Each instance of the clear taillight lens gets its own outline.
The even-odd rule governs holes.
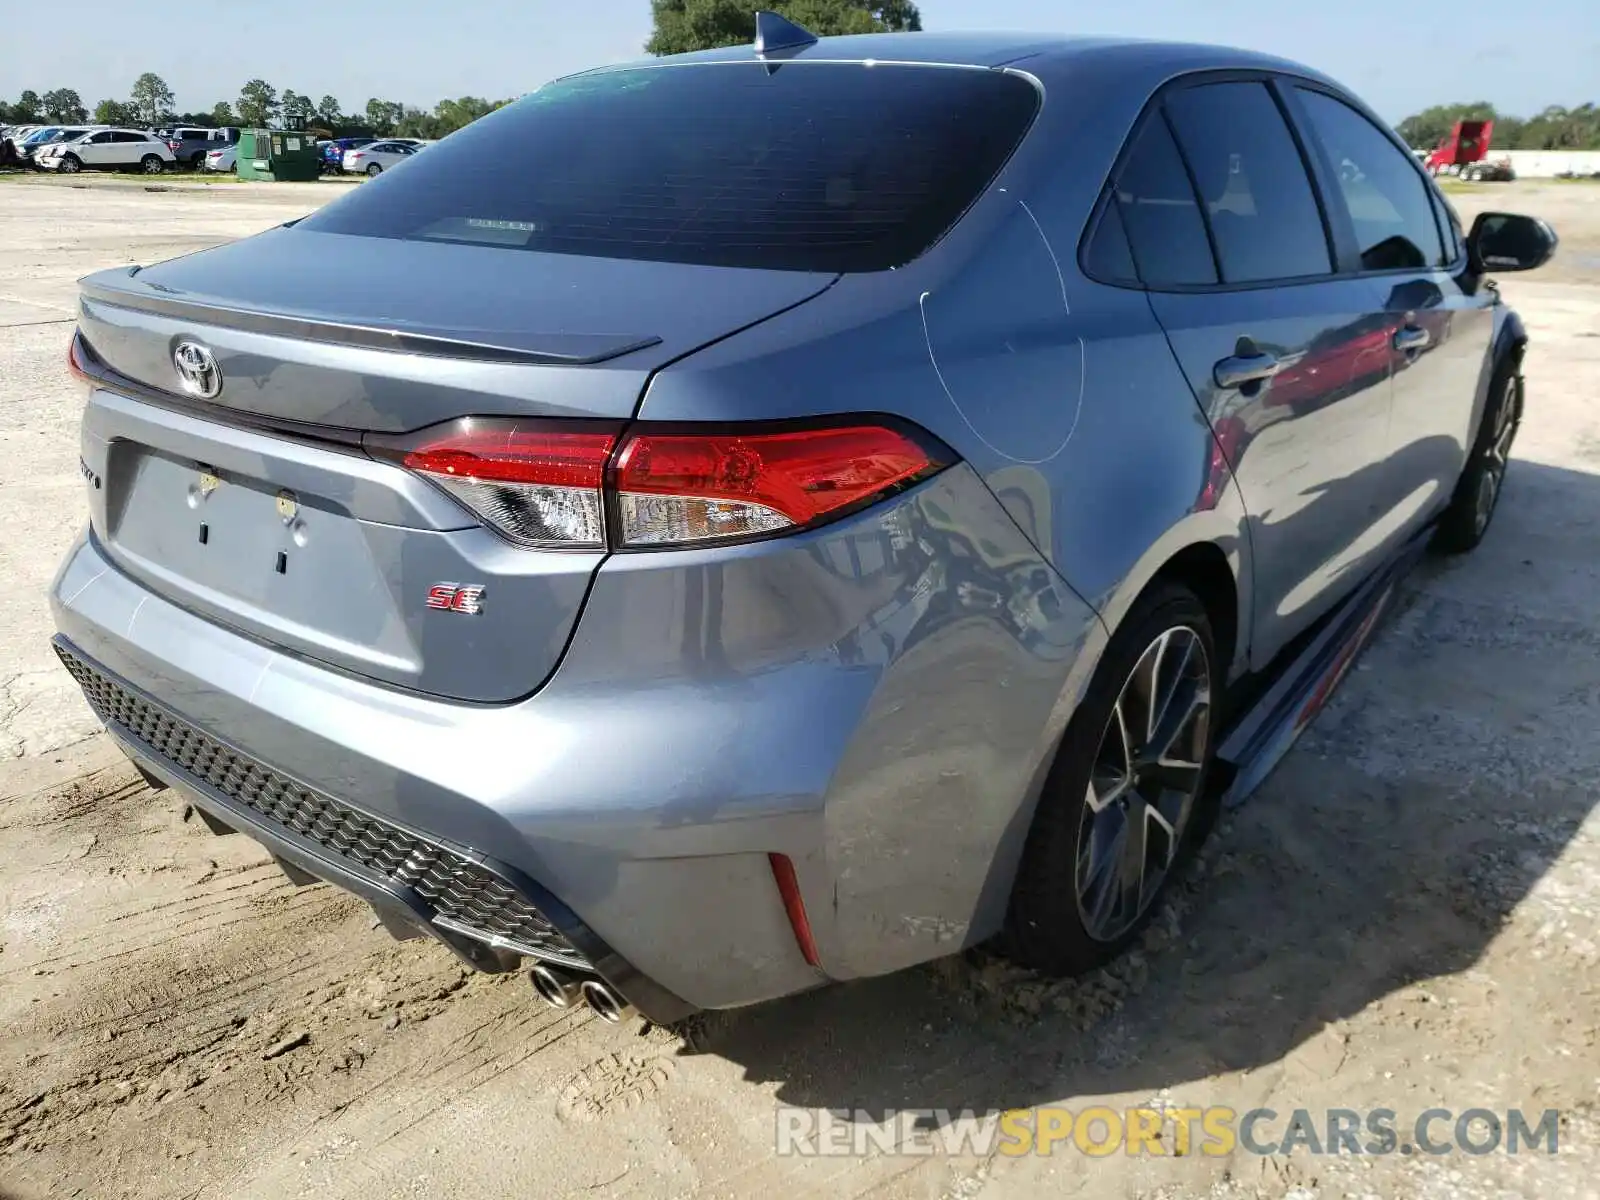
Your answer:
[[[954,460],[950,453],[926,435],[887,424],[834,422],[810,428],[773,430],[754,427],[734,432],[656,432],[644,423],[620,441],[617,428],[599,423],[554,424],[495,419],[470,419],[405,439],[371,438],[367,448],[431,480],[507,539],[525,547],[579,549],[684,547],[778,535],[831,521],[931,476]]]
[[[597,549],[606,546],[603,489],[605,468],[617,438],[614,431],[576,431],[469,422],[403,452],[401,464],[433,481],[507,538],[526,547]]]

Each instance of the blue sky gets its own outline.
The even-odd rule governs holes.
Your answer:
[[[375,96],[427,106],[447,95],[510,96],[574,69],[638,56],[650,28],[648,0],[273,0],[228,0],[220,5],[191,0],[165,0],[158,8],[119,0],[74,0],[68,54],[42,53],[25,20],[10,22],[0,45],[0,95],[12,100],[23,88],[75,87],[89,106],[106,97],[125,99],[137,74],[154,69],[174,89],[180,110],[208,108],[219,99],[234,99],[248,75],[319,97],[331,91],[351,111]],[[1053,0],[920,0],[925,24],[930,29],[1015,29],[1169,37],[1243,45],[1307,62],[1347,83],[1393,122],[1431,103],[1483,99],[1524,116],[1549,105],[1600,100],[1600,32],[1591,0],[1471,0],[1403,5],[1390,0],[1128,0],[1084,7]],[[65,34],[41,30],[51,44]]]

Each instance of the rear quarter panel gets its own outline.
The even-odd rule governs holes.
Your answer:
[[[1077,268],[1078,244],[1110,168],[1150,93],[1186,60],[1076,60],[1070,72],[1038,67],[1046,97],[1037,122],[1018,152],[958,225],[932,250],[899,271],[845,276],[820,298],[673,365],[652,379],[638,415],[662,420],[732,420],[885,410],[909,418],[939,436],[972,465],[1030,541],[1112,628],[1171,555],[1196,542],[1213,542],[1226,554],[1238,581],[1251,576],[1243,507],[1212,433],[1142,292],[1100,285]],[[1248,586],[1241,586],[1238,629],[1249,630]],[[1202,50],[1192,52],[1194,68],[1216,65]]]

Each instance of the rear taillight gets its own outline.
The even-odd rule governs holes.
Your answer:
[[[881,425],[852,425],[770,433],[713,435],[640,433],[628,439],[617,460],[615,480],[623,545],[681,544],[755,536],[813,524],[877,498],[931,473],[937,466],[926,450],[905,434]]]
[[[603,548],[606,544],[603,487],[605,468],[616,440],[615,432],[525,428],[499,423],[467,423],[403,453],[402,465],[429,478],[512,541],[528,547]]]
[[[953,455],[926,435],[884,421],[830,422],[809,428],[750,428],[699,433],[677,426],[658,432],[643,424],[622,438],[616,426],[469,419],[407,439],[372,439],[370,450],[432,480],[506,538],[527,548],[640,549],[693,546],[779,535],[827,523],[932,476],[953,461]]]
[[[178,151],[182,145],[181,141],[175,140],[170,140],[166,143],[168,148],[174,151]]]

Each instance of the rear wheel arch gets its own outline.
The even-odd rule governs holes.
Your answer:
[[[1224,668],[1233,663],[1240,648],[1241,610],[1238,582],[1225,552],[1213,542],[1200,542],[1188,546],[1167,560],[1140,594],[1164,583],[1177,583],[1195,594],[1206,609],[1217,646],[1218,657]]]
[[[1162,582],[1177,582],[1188,588],[1204,603],[1217,634],[1221,676],[1231,682],[1249,651],[1252,612],[1249,582],[1253,568],[1245,516],[1241,507],[1231,506],[1228,511],[1215,510],[1191,513],[1145,551],[1110,593],[1093,600],[1109,635],[1113,635],[1143,596]]]
[[[1056,711],[1066,713],[1048,742],[1020,814],[1019,828],[1025,833],[1031,826],[1044,790],[1060,768],[1062,756],[1071,739],[1084,699],[1101,669],[1108,643],[1128,617],[1141,609],[1141,601],[1156,592],[1168,590],[1174,584],[1192,593],[1205,609],[1221,666],[1220,676],[1226,680],[1229,666],[1237,661],[1241,646],[1240,631],[1248,629],[1248,614],[1234,567],[1224,547],[1212,541],[1195,541],[1171,553],[1143,578],[1143,582],[1100,610],[1100,629],[1086,653],[1092,661],[1072,674]],[[1017,855],[1002,874],[1009,889],[1014,883],[1022,845],[1016,844]]]

